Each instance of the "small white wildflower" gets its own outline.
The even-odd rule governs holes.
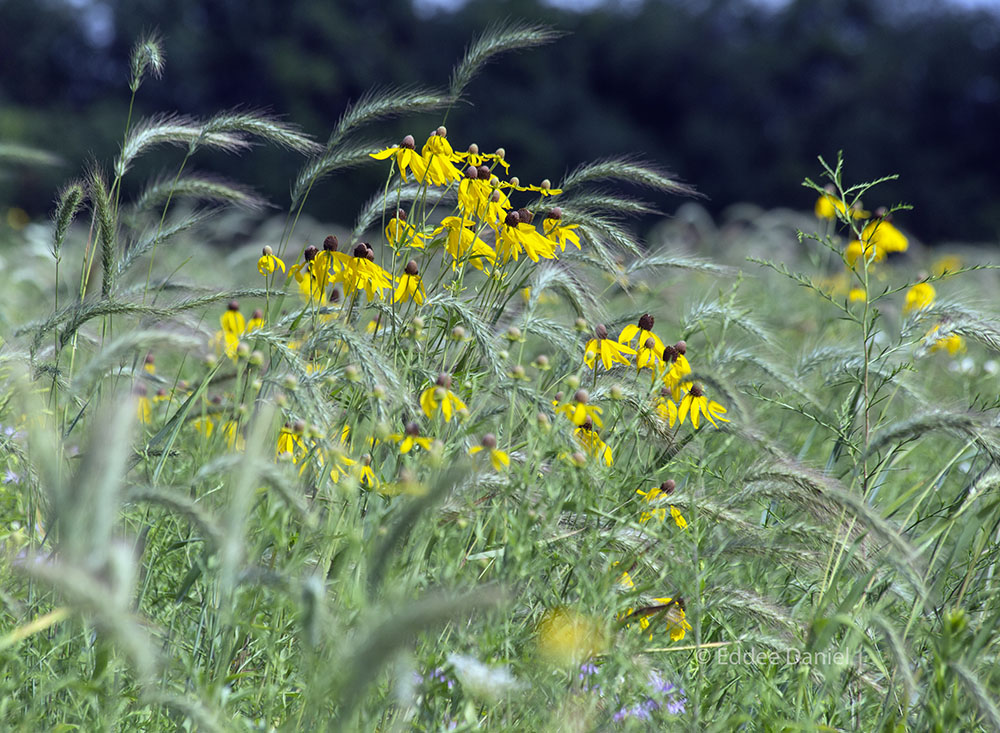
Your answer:
[[[447,658],[464,689],[472,695],[488,701],[494,701],[507,693],[516,691],[522,688],[522,684],[514,678],[507,665],[492,667],[485,664],[471,656],[452,653]]]
[[[996,360],[990,359],[983,364],[983,368],[984,372],[990,375],[995,375],[1000,373],[1000,364]]]

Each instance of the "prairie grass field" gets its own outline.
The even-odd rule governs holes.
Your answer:
[[[597,730],[762,731],[1000,731],[1000,318],[996,248],[924,241],[906,226],[907,206],[880,198],[880,182],[852,180],[850,160],[822,160],[788,209],[766,211],[744,203],[713,222],[699,203],[697,172],[681,180],[634,157],[599,160],[541,181],[522,181],[504,145],[446,125],[448,114],[484,64],[556,39],[547,28],[509,24],[475,38],[442,88],[375,90],[341,113],[325,142],[311,139],[287,121],[245,108],[197,119],[174,111],[123,120],[115,160],[77,162],[47,221],[31,221],[0,201],[0,473],[0,728],[15,731]],[[263,202],[245,182],[220,179],[200,162],[210,153],[252,154],[267,145],[302,161],[286,202]],[[352,222],[322,222],[323,181],[361,166],[381,167],[386,181]],[[123,93],[136,98],[167,64],[156,37],[136,43]],[[0,167],[46,165],[44,152],[0,144]],[[390,141],[381,130],[389,118],[413,119],[412,136]],[[164,163],[160,177],[133,180],[147,155]]]

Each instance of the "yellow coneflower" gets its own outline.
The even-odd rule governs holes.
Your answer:
[[[395,214],[388,223],[385,230],[386,240],[390,242],[394,249],[398,247],[409,247],[423,249],[425,245],[424,240],[424,235],[416,231],[414,227],[406,221],[407,216],[405,210],[398,208]]]
[[[504,262],[511,259],[518,262],[521,252],[525,253],[532,261],[537,263],[541,259],[557,259],[554,242],[542,236],[531,224],[533,216],[526,208],[507,213],[502,224],[497,225],[497,252]]]
[[[424,302],[425,295],[417,264],[415,260],[409,260],[403,273],[397,280],[398,284],[393,295],[393,302],[395,303],[413,300],[418,306]]]
[[[579,443],[586,448],[589,454],[593,457],[601,460],[610,468],[613,464],[613,457],[612,452],[608,445],[604,443],[593,428],[593,422],[588,418],[582,425],[574,430],[574,436]]]
[[[219,428],[220,433],[225,437],[226,445],[229,450],[240,452],[246,448],[245,438],[239,433],[237,421],[230,419],[223,422]]]
[[[273,254],[273,249],[269,246],[264,246],[262,250],[262,256],[258,259],[257,266],[259,273],[263,276],[267,276],[274,273],[276,269],[280,267],[280,270],[284,273],[286,269],[285,264],[282,260]]]
[[[649,338],[653,340],[653,345],[650,347],[662,354],[664,348],[664,344],[661,340],[652,330],[655,321],[653,316],[647,313],[642,315],[638,320],[637,324],[629,324],[622,331],[617,339],[619,343],[629,345],[636,339],[639,346],[643,347]]]
[[[324,240],[323,247],[316,255],[312,264],[312,269],[318,283],[325,285],[334,280],[335,275],[351,264],[352,258],[348,255],[338,250],[339,246],[338,238],[334,235],[328,235]]]
[[[962,268],[962,259],[958,255],[950,254],[939,256],[931,265],[930,271],[932,275],[939,277],[947,273],[953,273]]]
[[[707,399],[699,385],[692,385],[678,406],[678,420],[681,425],[689,414],[692,426],[697,430],[699,426],[699,414],[702,414],[718,429],[717,421],[730,422],[727,418],[721,416],[728,411],[721,404]]]
[[[409,422],[405,427],[404,433],[391,434],[388,438],[399,444],[399,450],[401,454],[406,454],[410,452],[415,445],[421,447],[425,450],[430,450],[431,446],[431,438],[421,436],[419,426],[414,422]]]
[[[470,219],[453,216],[443,218],[441,224],[432,232],[433,237],[447,230],[447,237],[445,241],[445,249],[453,259],[452,268],[457,269],[459,262],[466,258],[477,269],[485,271],[487,265],[493,266],[496,259],[496,253],[492,247],[476,235],[475,231],[471,228],[474,222]]]
[[[447,131],[445,127],[441,126],[431,133],[422,150],[423,160],[426,166],[427,178],[431,184],[441,186],[461,180],[462,174],[454,165],[462,162],[461,156],[456,155],[447,139]]]
[[[264,315],[262,309],[255,309],[251,315],[251,319],[247,322],[244,333],[249,334],[263,328],[265,324]]]
[[[216,333],[216,339],[221,342],[225,356],[235,360],[237,356],[237,350],[240,338],[246,331],[246,320],[239,310],[239,304],[236,300],[229,302],[227,310],[220,318],[221,331]]]
[[[636,365],[637,369],[647,368],[651,370],[653,380],[663,370],[663,357],[664,345],[660,338],[651,330],[654,324],[654,317],[649,314],[643,314],[639,319],[637,324],[630,324],[624,328],[618,338],[619,343],[631,345],[634,340],[636,342],[637,354]]]
[[[420,397],[420,405],[427,417],[432,417],[434,413],[440,410],[446,422],[450,422],[452,416],[460,410],[466,409],[466,404],[451,391],[451,376],[443,371],[438,377],[435,384],[423,391]]]
[[[868,223],[862,231],[861,240],[887,254],[902,252],[908,250],[908,239],[901,231],[894,226],[884,213],[882,216]]]
[[[681,392],[690,388],[690,383],[684,380],[692,371],[690,364],[686,358],[686,342],[682,340],[672,346],[666,345],[663,350],[663,362],[665,369],[662,379],[665,388],[669,390],[674,400],[678,402],[681,398]]]
[[[535,185],[531,184],[524,186],[521,185],[519,178],[515,176],[508,181],[500,184],[500,188],[508,188],[523,192],[534,192],[538,193],[543,197],[561,194],[563,189],[556,189],[552,188],[551,183],[548,179],[543,180],[540,185]]]
[[[657,487],[654,487],[646,491],[637,488],[636,493],[644,498],[644,503],[648,506],[652,506],[663,497],[665,497],[672,493],[675,487],[675,482],[672,480],[667,480]],[[653,508],[643,510],[640,515],[639,522],[644,524],[654,518],[663,521],[666,516],[666,509],[662,506],[656,506]]]
[[[505,452],[497,448],[497,439],[492,433],[488,433],[483,436],[480,444],[475,446],[470,447],[468,451],[469,455],[475,455],[480,452],[485,450],[489,453],[490,461],[495,471],[499,472],[509,467],[510,461],[509,455]]]
[[[326,300],[326,279],[318,273],[315,261],[320,251],[317,247],[311,245],[306,247],[303,254],[304,258],[303,262],[290,266],[289,272],[297,282],[300,294],[304,302],[319,305],[325,304]]]
[[[687,622],[683,601],[680,597],[675,601],[669,597],[652,599],[655,605],[638,608],[629,608],[617,617],[622,621],[627,629],[631,627],[630,619],[637,619],[642,630],[649,629],[655,620],[662,617],[673,641],[683,640],[687,630],[692,629],[691,625]],[[618,584],[621,590],[628,591],[635,589],[635,585],[628,571],[624,571],[619,577]],[[649,638],[652,639],[652,631]]]
[[[411,135],[406,135],[398,146],[386,148],[376,153],[371,153],[370,156],[378,160],[385,160],[393,156],[403,182],[408,182],[407,172],[411,171],[418,182],[422,182],[426,174],[427,166],[422,156],[415,151],[415,138]]]
[[[206,415],[204,416],[200,416],[192,421],[192,424],[196,431],[202,434],[206,440],[213,434],[215,426],[215,422],[210,416]]]
[[[596,360],[599,356],[606,370],[610,370],[613,363],[631,364],[626,356],[636,354],[635,350],[630,347],[609,339],[607,329],[602,323],[595,328],[595,338],[590,340],[585,347],[584,362],[591,369],[595,368]]]
[[[645,492],[638,488],[636,493],[644,497],[644,503],[651,505],[671,495],[675,489],[676,484],[671,478]],[[657,506],[654,508],[642,511],[639,519],[640,523],[645,523],[654,518],[664,522],[666,515],[666,506]],[[674,505],[669,505],[670,514],[678,528],[685,529],[688,525],[681,512]]]
[[[603,411],[601,407],[589,404],[589,393],[583,389],[578,389],[574,395],[573,401],[561,405],[556,401],[555,412],[568,418],[574,425],[581,426],[589,419],[598,427],[602,427],[603,423],[600,416]]]
[[[563,214],[561,207],[553,207],[546,215],[542,222],[543,232],[545,236],[559,245],[561,251],[565,251],[567,242],[573,244],[578,250],[581,249],[581,241],[579,235],[575,230],[578,228],[578,224],[563,225],[561,222]]]
[[[293,463],[297,463],[304,455],[308,453],[308,449],[302,438],[305,427],[304,421],[298,420],[291,424],[287,423],[282,427],[277,440],[276,451],[277,456],[288,456]]]
[[[384,298],[383,291],[392,290],[392,282],[390,273],[374,262],[374,252],[367,243],[360,243],[355,246],[351,260],[343,269],[331,278],[334,284],[340,282],[344,284],[345,295],[350,295],[360,290],[364,290],[370,301]]]
[[[365,454],[362,459],[358,477],[360,485],[365,486],[373,490],[378,488],[380,483],[371,466],[373,457],[369,454]]]
[[[853,240],[849,242],[845,251],[845,258],[849,266],[854,267],[858,260],[864,258],[864,260],[874,263],[880,262],[885,259],[885,252],[868,243],[863,248],[861,242],[857,240]]]
[[[489,208],[490,199],[495,189],[494,183],[499,183],[497,178],[491,175],[489,168],[483,165],[470,164],[465,170],[458,191],[458,200],[459,208],[466,216],[484,218]],[[505,202],[508,209],[510,202]]]
[[[504,168],[505,171],[509,171],[509,164],[504,160],[505,152],[503,148],[498,148],[495,153],[481,153],[478,144],[471,143],[466,153],[455,153],[455,155],[471,166],[484,167],[489,171],[489,167],[486,163],[493,163],[494,166],[499,165]]]

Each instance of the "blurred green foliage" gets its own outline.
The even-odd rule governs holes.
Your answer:
[[[815,157],[843,149],[863,179],[891,170],[901,175],[871,207],[906,199],[916,206],[901,223],[921,240],[995,240],[1000,232],[1000,143],[1000,17],[989,12],[918,0],[797,0],[777,7],[734,0],[648,0],[573,12],[542,5],[536,0],[475,0],[452,10],[419,10],[407,0],[272,3],[264,0],[104,0],[6,0],[0,3],[0,139],[45,147],[75,162],[88,155],[105,162],[115,152],[112,131],[122,129],[126,114],[128,49],[144,29],[160,29],[168,56],[167,76],[143,85],[136,104],[141,115],[169,111],[203,115],[226,106],[269,107],[323,141],[348,102],[373,87],[415,83],[445,86],[450,65],[475,33],[499,18],[524,18],[566,31],[568,36],[551,46],[490,68],[470,91],[471,104],[453,111],[448,121],[455,146],[476,142],[486,150],[511,139],[521,141],[515,155],[525,179],[555,178],[587,157],[637,152],[698,186],[716,212],[736,201],[809,209],[813,196],[798,183],[816,167]],[[272,201],[284,207],[292,171],[280,153],[265,151],[245,159],[207,160],[202,164],[253,184]],[[382,169],[376,167],[326,182],[311,203],[311,213],[325,220],[345,220],[381,181]],[[51,207],[51,191],[74,169],[41,171],[26,167],[3,172],[0,197],[40,217]],[[389,122],[381,128],[387,143],[411,131],[420,141],[437,122],[429,117],[425,131]]]

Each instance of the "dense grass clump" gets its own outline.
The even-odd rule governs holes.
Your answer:
[[[470,47],[446,90],[381,90],[345,111],[323,146],[282,121],[244,109],[201,120],[173,115],[127,122],[118,159],[91,166],[59,193],[51,223],[7,231],[0,406],[5,477],[0,499],[3,556],[1,718],[6,729],[277,730],[404,729],[987,730],[999,728],[996,578],[1000,516],[997,316],[978,307],[998,285],[993,270],[950,257],[930,261],[898,227],[906,207],[865,210],[879,195],[878,182],[848,185],[841,162],[824,163],[814,218],[779,212],[740,214],[719,231],[690,202],[643,242],[622,222],[658,207],[621,191],[645,190],[654,200],[695,190],[636,159],[602,160],[553,181],[521,182],[504,149],[455,148],[443,121],[479,68],[497,54],[552,40],[549,30],[520,26],[493,29]],[[246,186],[192,170],[203,149],[243,153],[261,142],[305,157],[284,219],[261,222],[255,213],[265,204]],[[384,165],[387,180],[350,227],[324,227],[303,214],[327,176],[358,165]],[[412,135],[387,147],[357,137],[384,117],[432,114],[438,124],[422,146]],[[166,144],[181,148],[174,171],[126,194],[134,161]],[[156,39],[143,39],[133,52],[131,90],[165,62]]]

